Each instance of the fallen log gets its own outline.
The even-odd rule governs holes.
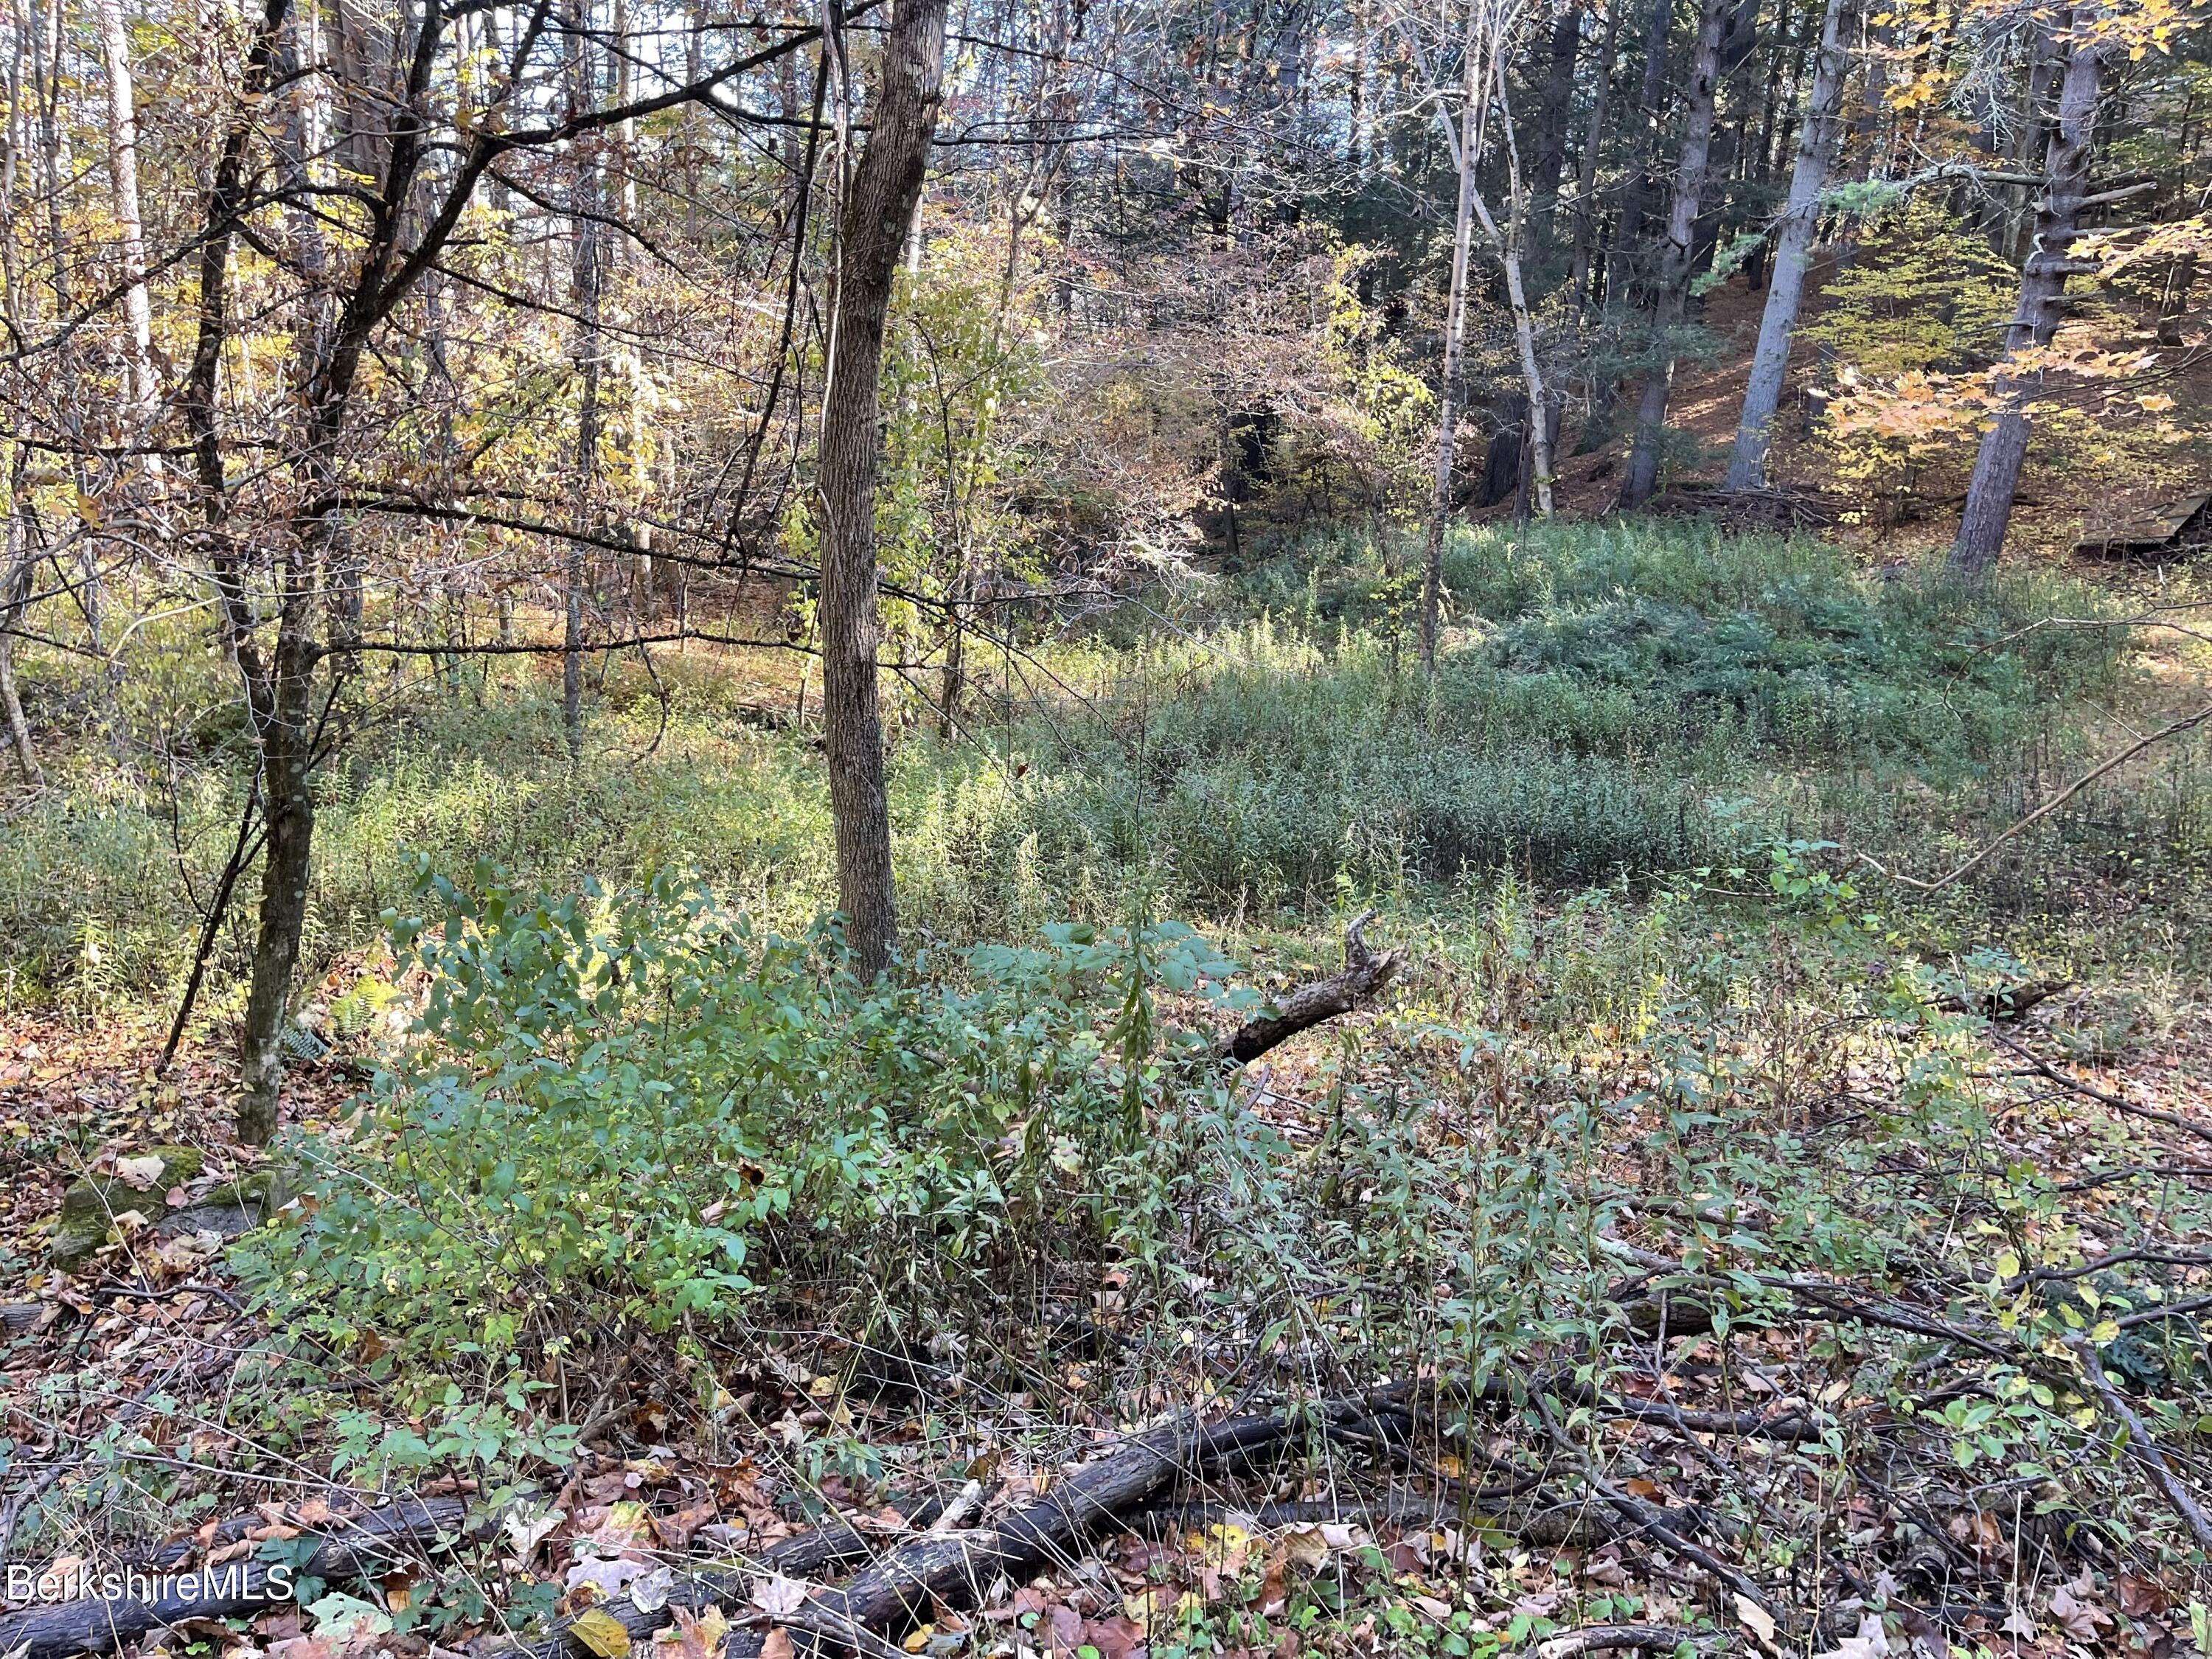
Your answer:
[[[2011,1021],[2019,1019],[2044,1000],[2073,988],[2076,982],[2069,979],[2052,979],[1968,994],[1944,994],[1935,999],[1933,1005],[1939,1012],[1974,1015],[1990,1021]]]
[[[62,1659],[76,1652],[104,1653],[185,1620],[216,1620],[254,1614],[289,1601],[297,1577],[342,1581],[377,1575],[404,1554],[404,1546],[427,1543],[459,1530],[466,1508],[458,1498],[404,1500],[333,1520],[326,1526],[309,1529],[324,1540],[304,1565],[295,1570],[257,1561],[235,1561],[182,1571],[196,1545],[173,1545],[156,1553],[148,1563],[101,1571],[98,1592],[0,1615],[0,1652],[14,1659]],[[235,1517],[216,1529],[216,1538],[235,1542],[269,1522],[261,1516]]]
[[[1371,908],[1360,914],[1346,928],[1345,969],[1340,973],[1300,985],[1276,1000],[1273,1012],[1250,1020],[1224,1041],[1219,1052],[1236,1065],[1247,1065],[1307,1029],[1357,1009],[1377,994],[1397,973],[1406,959],[1402,950],[1375,953],[1364,939],[1364,928],[1376,915]]]
[[[1057,1559],[1191,1475],[1283,1443],[1297,1425],[1296,1419],[1269,1415],[1244,1417],[1208,1427],[1184,1419],[1139,1437],[1120,1451],[1067,1475],[1046,1494],[1000,1520],[996,1526],[919,1540],[883,1558],[840,1589],[817,1594],[783,1623],[837,1647],[866,1648],[855,1632],[878,1636],[927,1621],[935,1605],[975,1606],[1000,1575],[1018,1582],[1049,1560]]]
[[[1686,1641],[1709,1647],[1715,1641],[1714,1634],[1672,1626],[1603,1625],[1583,1627],[1543,1640],[1535,1649],[1536,1659],[1578,1659],[1578,1656],[1594,1652],[1626,1650],[1670,1652]]]
[[[803,1581],[824,1570],[869,1560],[878,1546],[841,1517],[826,1519],[811,1531],[772,1544],[737,1569],[697,1568],[685,1570],[671,1589],[666,1607],[696,1613],[712,1607],[731,1614],[749,1605],[757,1585],[770,1575]],[[626,1595],[595,1604],[595,1609],[617,1621],[631,1644],[642,1644],[673,1622],[673,1613],[660,1607],[641,1608]],[[575,1633],[575,1617],[562,1620],[550,1638],[520,1650],[531,1659],[602,1659],[599,1650]],[[933,1496],[907,1511],[909,1526],[921,1530],[934,1525],[945,1510],[944,1499]],[[759,1651],[759,1633],[738,1630],[732,1634],[723,1651],[727,1659],[743,1659]]]
[[[266,1563],[239,1562],[185,1574],[137,1570],[112,1597],[98,1594],[27,1608],[0,1618],[0,1642],[12,1659],[61,1659],[77,1653],[107,1653],[161,1629],[190,1620],[220,1620],[256,1614],[290,1601],[290,1576],[281,1569],[273,1580]]]
[[[1207,1427],[1189,1416],[1134,1438],[1118,1450],[1064,1477],[1048,1494],[990,1526],[921,1537],[890,1551],[841,1589],[819,1590],[779,1623],[814,1644],[880,1656],[890,1647],[881,1633],[925,1620],[933,1602],[959,1605],[978,1601],[1000,1573],[1017,1579],[1124,1521],[1191,1476],[1249,1462],[1287,1443],[1304,1425],[1296,1417],[1255,1414]],[[711,1605],[734,1615],[753,1607],[755,1591],[769,1574],[801,1580],[823,1567],[867,1556],[868,1540],[848,1528],[829,1537],[812,1533],[765,1550],[749,1570],[690,1571],[673,1586],[666,1607],[640,1610],[628,1597],[614,1597],[597,1608],[617,1621],[633,1646],[674,1622],[674,1608],[696,1613]],[[572,1618],[545,1641],[521,1650],[516,1659],[604,1659],[604,1654],[577,1632]],[[1324,1423],[1355,1424],[1401,1390],[1379,1390],[1368,1402],[1322,1407]],[[765,1639],[761,1631],[732,1631],[723,1650],[726,1659],[753,1659]],[[918,1526],[934,1518],[917,1512]]]

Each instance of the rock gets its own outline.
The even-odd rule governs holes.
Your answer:
[[[211,1231],[233,1238],[250,1229],[283,1202],[288,1183],[276,1169],[261,1170],[218,1188],[192,1205],[173,1212],[167,1206],[167,1193],[198,1178],[204,1168],[204,1154],[196,1147],[156,1145],[137,1157],[160,1160],[159,1172],[143,1188],[114,1176],[90,1175],[72,1183],[64,1194],[50,1244],[50,1258],[55,1267],[70,1271],[88,1260],[111,1239],[117,1218],[134,1211],[161,1236]]]
[[[264,1222],[291,1196],[291,1182],[282,1166],[270,1166],[217,1186],[187,1206],[169,1212],[157,1224],[157,1231],[165,1237],[212,1231],[226,1240],[235,1239]]]
[[[165,1145],[147,1148],[147,1155],[160,1158],[164,1167],[156,1184],[159,1190],[163,1192],[198,1178],[204,1169],[204,1154],[196,1147]]]

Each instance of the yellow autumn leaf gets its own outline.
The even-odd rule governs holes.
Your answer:
[[[593,1607],[579,1615],[570,1625],[568,1632],[603,1659],[626,1659],[632,1647],[629,1633],[620,1622],[600,1608]]]

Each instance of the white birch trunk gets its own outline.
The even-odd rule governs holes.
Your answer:
[[[1459,384],[1475,195],[1474,163],[1478,144],[1480,78],[1474,21],[1469,19],[1462,131],[1457,149],[1458,180],[1437,449],[1419,617],[1420,647],[1425,674],[1433,678],[1437,662],[1441,605],[1443,547],[1449,515],[1459,410]]]
[[[140,204],[134,86],[129,58],[129,40],[120,0],[99,0],[98,13],[107,76],[110,163],[113,210],[118,222],[128,338],[126,348],[126,441],[147,442],[154,423],[160,394],[151,351],[151,309],[145,275],[144,239]],[[157,479],[161,471],[158,456],[148,455],[148,475]]]

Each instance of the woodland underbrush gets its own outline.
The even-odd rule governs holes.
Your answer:
[[[405,1638],[452,1643],[584,1613],[592,1585],[764,1559],[842,1527],[927,1554],[902,1516],[952,1504],[978,1538],[1095,1463],[1186,1421],[1258,1423],[1273,1461],[1202,1464],[1109,1522],[1162,1540],[950,1596],[922,1641],[957,1650],[1499,1652],[1578,1624],[1642,1620],[1704,1647],[1884,1641],[2168,1643],[2206,1610],[2212,1453],[2212,1127],[2203,1116],[2206,797],[2200,750],[2185,738],[2013,836],[1966,878],[1927,895],[1881,872],[1940,873],[2160,713],[2188,659],[2138,655],[2112,600],[2045,581],[1976,595],[1857,573],[1832,549],[1656,526],[1466,537],[1452,549],[1453,625],[1432,686],[1409,655],[1380,554],[1349,546],[1298,592],[1258,568],[1146,601],[1146,632],[1115,615],[974,674],[964,742],[914,710],[893,765],[908,960],[889,980],[857,983],[828,908],[830,833],[808,730],[698,659],[607,676],[581,762],[530,686],[457,672],[406,718],[362,727],[326,778],[291,1124],[265,1156],[231,1141],[218,1042],[245,940],[221,929],[209,1012],[169,1078],[48,1051],[94,1015],[116,1032],[172,995],[249,774],[216,716],[171,720],[173,788],[88,733],[50,792],[10,802],[3,894],[11,1003],[46,1011],[6,1067],[12,1167],[125,1182],[155,1141],[193,1148],[198,1175],[130,1212],[79,1273],[40,1265],[49,1183],[24,1182],[3,1244],[40,1300],[9,1310],[9,1406],[46,1478],[8,1522],[27,1550],[95,1554],[258,1504],[281,1506],[257,1553],[312,1559],[320,1523],[299,1490],[440,1503],[482,1525],[372,1605],[331,1589],[331,1630],[374,1612]],[[1352,913],[1407,964],[1379,1001],[1240,1066],[1222,1039],[1334,963]],[[251,1176],[286,1200],[238,1242],[162,1228],[158,1217]],[[179,642],[174,708],[213,697]]]
[[[2198,1011],[2154,975],[2047,995],[2021,1019],[2000,1000],[2052,963],[1936,950],[1792,850],[1715,883],[1543,901],[1511,881],[1387,922],[1414,964],[1375,1017],[1317,1030],[1246,1071],[1223,1063],[1214,1039],[1274,988],[1179,926],[1055,927],[1028,944],[945,949],[896,988],[863,988],[842,974],[834,931],[781,939],[681,882],[544,896],[427,866],[392,920],[392,951],[356,984],[349,1054],[375,1082],[279,1149],[298,1200],[228,1255],[234,1306],[258,1334],[218,1395],[179,1384],[152,1413],[118,1413],[100,1343],[20,1403],[42,1423],[92,1422],[79,1472],[28,1516],[25,1542],[75,1549],[193,1524],[315,1472],[366,1493],[452,1492],[496,1514],[631,1458],[634,1499],[664,1521],[739,1471],[758,1537],[963,1488],[1033,1492],[1063,1459],[1181,1412],[1318,1411],[1391,1378],[1429,1377],[1441,1391],[1374,1441],[1310,1426],[1295,1469],[1193,1489],[1232,1528],[1157,1556],[1134,1595],[1156,1650],[1272,1645],[1290,1631],[1329,1651],[1379,1627],[1418,1650],[1484,1652],[1619,1613],[1746,1642],[1766,1610],[1808,1636],[1921,1617],[1994,1644],[2005,1621],[2128,1635],[2185,1618],[2204,1547],[2172,1496],[2212,1478],[2212,1181],[2203,1133],[2133,1109],[2113,1073],[2202,1060]],[[478,1548],[410,1588],[410,1626],[433,1635],[551,1613],[601,1523],[571,1508],[526,1548]],[[210,1270],[120,1238],[104,1277],[149,1297]],[[1299,1528],[1322,1511],[1357,1524],[1310,1555]],[[640,1519],[641,1561],[697,1558]]]
[[[1917,876],[1942,870],[2155,714],[2127,631],[2109,623],[2118,607],[2094,592],[2039,578],[1968,596],[1912,575],[1866,576],[1831,547],[1657,523],[1462,534],[1447,566],[1455,621],[1431,685],[1400,623],[1406,580],[1368,544],[1316,544],[1298,587],[1270,566],[1196,584],[971,667],[972,698],[953,742],[922,708],[902,712],[891,785],[902,906],[916,943],[967,944],[1028,936],[1051,921],[1121,922],[1138,907],[1237,932],[1281,928],[1358,902],[1418,911],[1463,882],[1506,871],[1541,890],[1662,881],[1739,864],[1773,841],[1829,842]],[[419,851],[449,872],[491,860],[519,883],[556,891],[588,875],[617,885],[689,870],[761,923],[800,933],[833,899],[827,802],[800,704],[717,658],[665,654],[653,667],[608,664],[581,761],[569,762],[549,692],[514,669],[460,664],[360,723],[323,778],[307,959],[328,968],[374,945]],[[203,641],[178,631],[152,640],[167,667],[132,678],[129,729],[160,734],[147,753],[102,740],[95,685],[38,674],[40,723],[80,730],[50,789],[11,799],[0,825],[0,981],[10,1000],[90,1011],[174,996],[252,781],[250,751]],[[1978,875],[1975,905],[2033,922],[2056,896],[2077,913],[2196,912],[2212,826],[2201,735],[2180,738],[2014,838]],[[214,931],[209,1007],[238,995],[251,940],[241,905]]]

